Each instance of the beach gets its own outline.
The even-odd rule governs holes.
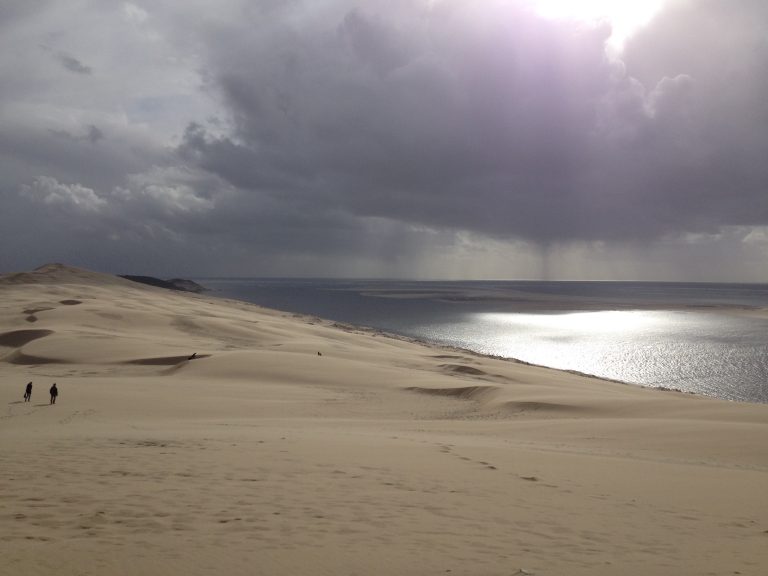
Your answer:
[[[511,576],[516,574],[561,575],[739,574],[762,576],[768,569],[768,405],[731,402],[628,385],[420,343],[310,317],[269,310],[241,302],[141,285],[122,278],[51,264],[33,272],[0,277],[0,575],[254,574]],[[55,405],[49,404],[49,387],[56,381],[60,394]],[[34,382],[30,403],[22,398],[28,381]]]
[[[229,279],[199,279],[216,295],[289,312],[306,314],[357,326],[363,326],[440,346],[448,346],[561,370],[578,372],[604,379],[707,396],[732,401],[768,403],[768,332],[764,314],[768,307],[768,285],[639,282],[419,281],[284,279]]]

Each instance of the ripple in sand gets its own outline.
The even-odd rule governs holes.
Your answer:
[[[496,386],[470,386],[468,387],[434,388],[414,387],[405,388],[406,390],[424,394],[440,396],[454,397],[460,399],[474,399],[480,396],[497,390]]]

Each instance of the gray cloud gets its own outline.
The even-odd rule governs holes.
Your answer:
[[[768,249],[763,231],[768,227],[768,133],[759,129],[768,117],[768,43],[765,38],[768,8],[754,0],[674,0],[616,56],[607,55],[608,26],[542,18],[515,1],[492,2],[399,0],[382,4],[351,1],[221,2],[214,15],[206,2],[189,2],[181,12],[171,4],[136,1],[113,6],[81,0],[79,23],[48,3],[35,13],[18,8],[8,16],[39,33],[17,36],[13,26],[0,48],[29,47],[0,61],[0,74],[16,81],[0,86],[0,198],[8,209],[29,218],[36,227],[71,230],[64,236],[30,237],[28,252],[63,247],[85,258],[108,262],[107,246],[134,263],[151,251],[154,265],[224,273],[252,269],[257,273],[455,275],[464,269],[481,276],[632,276],[631,261],[638,276],[699,278],[691,267],[708,253],[745,264],[720,268],[745,279],[768,279],[752,269]],[[56,74],[32,46],[52,46],[46,55],[74,74]],[[15,218],[0,216],[4,231],[26,236]],[[89,53],[93,68],[70,55]],[[20,261],[9,252],[5,262]]]
[[[93,125],[89,125],[85,129],[83,133],[75,136],[66,130],[61,130],[49,129],[50,133],[58,137],[75,141],[86,141],[95,144],[105,137],[103,132],[97,127]]]
[[[92,73],[92,68],[83,64],[83,63],[71,55],[61,52],[60,52],[55,55],[58,62],[67,70],[74,73],[88,75]]]
[[[640,81],[633,76],[634,44],[624,65],[608,61],[603,48],[609,31],[545,20],[508,6],[490,8],[456,4],[424,15],[417,3],[412,13],[370,13],[354,8],[337,25],[305,29],[300,40],[292,36],[255,47],[251,38],[236,29],[209,56],[214,79],[230,108],[235,123],[233,135],[210,139],[198,129],[189,131],[182,150],[195,149],[201,164],[242,188],[265,189],[303,201],[344,206],[350,213],[533,240],[649,238],[681,231],[707,231],[725,225],[765,223],[765,167],[759,157],[767,144],[751,136],[752,115],[764,115],[768,108],[750,84],[731,87],[746,106],[720,109],[722,94],[710,90],[721,78],[765,72],[768,68],[721,53],[710,55],[705,70],[686,63],[671,67],[662,53],[658,65],[669,67]],[[702,9],[692,5],[672,12],[658,34],[675,31],[669,53],[703,52],[689,43],[707,44],[719,29],[701,25],[691,31],[686,18]],[[409,33],[421,42],[403,41],[399,22],[421,22]],[[748,33],[738,49],[747,54],[756,35]],[[258,66],[250,62],[254,48],[260,54]],[[656,33],[652,25],[645,34],[652,42]]]

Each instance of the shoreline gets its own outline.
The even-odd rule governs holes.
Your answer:
[[[215,289],[209,289],[208,295],[225,300],[250,304],[266,310],[271,310],[298,318],[319,322],[344,330],[392,338],[444,350],[470,354],[486,358],[507,361],[517,364],[542,368],[639,388],[670,392],[723,401],[763,405],[768,403],[749,399],[730,399],[691,390],[685,390],[671,386],[647,384],[612,378],[574,369],[561,368],[527,361],[514,357],[483,353],[473,349],[445,344],[438,341],[390,331],[380,328],[335,320],[311,314],[282,309],[265,307],[264,305],[227,296],[218,296]],[[667,303],[655,305],[649,303],[645,305],[624,301],[622,306],[614,307],[596,302],[591,302],[575,308],[565,306],[572,306],[582,299],[576,298],[571,301],[553,299],[561,308],[543,308],[539,305],[545,301],[549,303],[549,298],[539,301],[530,299],[528,308],[511,310],[509,314],[536,314],[551,315],[586,312],[636,311],[647,312],[651,311],[668,312],[687,312],[703,314],[719,314],[764,319],[768,319],[768,309],[749,305],[719,304],[681,304]],[[372,297],[397,298],[399,296],[374,296]],[[423,298],[422,294],[412,298]]]
[[[22,284],[0,283],[0,436],[0,569],[2,576],[134,574],[263,576],[364,573],[373,576],[564,574],[572,576],[733,573],[762,576],[768,566],[768,504],[763,493],[768,477],[768,406],[663,392],[390,337],[232,299],[176,293],[67,268],[51,272],[44,283],[31,276]],[[60,393],[56,405],[48,405],[47,389],[56,380]],[[21,400],[25,383],[35,382],[31,402]],[[15,353],[44,363],[9,363]]]

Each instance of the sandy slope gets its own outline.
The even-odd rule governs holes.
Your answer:
[[[440,575],[768,574],[768,406],[724,402],[638,388],[454,351],[433,348],[212,297],[175,293],[81,270],[51,265],[37,272],[0,276],[0,575],[197,574]],[[62,394],[55,406],[48,405],[48,387],[56,380]],[[32,402],[22,403],[24,384],[34,381]]]

